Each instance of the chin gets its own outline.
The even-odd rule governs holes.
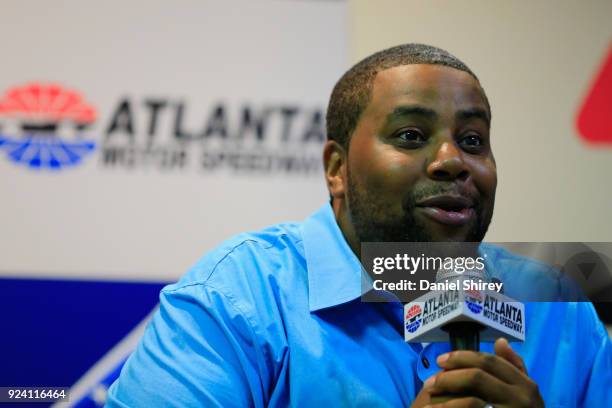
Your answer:
[[[468,230],[454,231],[450,230],[446,231],[435,230],[437,231],[428,230],[426,231],[427,235],[431,238],[431,242],[468,242],[481,241],[481,239],[477,239],[476,235],[472,229]]]

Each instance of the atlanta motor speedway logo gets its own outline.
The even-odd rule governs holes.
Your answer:
[[[259,174],[320,175],[322,170],[320,153],[325,137],[323,108],[302,103],[235,102],[230,104],[221,100],[203,104],[198,100],[188,102],[183,98],[154,95],[132,96],[119,95],[110,106],[101,107],[96,105],[82,92],[69,86],[43,82],[36,82],[10,87],[0,99],[0,151],[11,163],[37,171],[56,171],[88,163],[97,158],[96,166],[107,171],[129,171],[196,172],[202,174],[216,174],[224,172],[249,176]]]
[[[421,324],[421,317],[422,311],[421,307],[417,304],[409,308],[406,314],[405,319],[405,327],[408,332],[413,333],[417,331]]]
[[[0,130],[0,148],[11,162],[34,169],[47,169],[56,170],[77,165],[95,148],[95,142],[83,136],[84,132],[96,120],[96,111],[78,92],[56,85],[31,84],[9,89],[0,100],[0,116],[2,123]]]
[[[469,310],[474,313],[477,314],[481,313],[483,309],[483,297],[481,293],[477,290],[466,290],[465,293],[466,297],[465,298],[465,302]]]

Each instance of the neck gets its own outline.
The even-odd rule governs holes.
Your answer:
[[[345,200],[341,198],[334,198],[332,204],[332,208],[338,225],[346,241],[351,249],[360,260],[361,245],[351,221]]]

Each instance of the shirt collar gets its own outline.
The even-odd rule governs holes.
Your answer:
[[[311,312],[330,307],[336,306],[353,300],[361,296],[361,263],[347,243],[336,221],[331,205],[328,203],[310,217],[305,220],[301,227],[308,274],[309,300],[309,307]]]

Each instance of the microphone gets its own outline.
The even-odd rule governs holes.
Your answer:
[[[454,270],[441,269],[437,271],[435,288],[444,288],[444,290],[433,290],[404,306],[404,333],[406,342],[441,342],[450,341],[452,350],[468,350],[479,351],[479,341],[493,342],[500,337],[506,337],[510,341],[525,341],[524,304],[502,294],[503,282],[487,282],[482,270],[471,269],[461,273]]]

